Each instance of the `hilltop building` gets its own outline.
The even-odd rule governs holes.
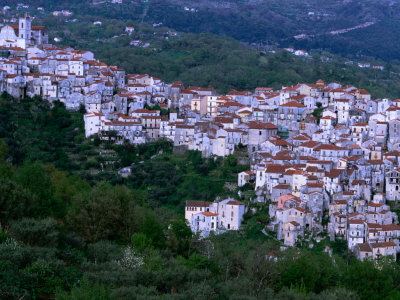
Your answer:
[[[0,34],[0,46],[12,47],[16,47],[26,49],[30,46],[41,46],[44,44],[48,44],[48,33],[46,28],[42,26],[31,26],[31,18],[28,14],[19,19],[19,25],[6,25],[1,29]]]

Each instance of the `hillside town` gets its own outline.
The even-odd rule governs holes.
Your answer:
[[[257,87],[254,92],[233,90],[224,95],[209,87],[186,86],[181,82],[167,83],[148,74],[126,74],[124,70],[96,60],[92,52],[59,47],[49,44],[47,29],[42,26],[31,26],[31,17],[27,15],[19,19],[19,25],[6,25],[0,31],[0,89],[17,98],[39,96],[51,102],[59,100],[71,111],[85,110],[84,120],[86,137],[95,137],[118,144],[125,143],[142,144],[163,138],[171,141],[176,151],[199,150],[204,158],[232,156],[239,149],[246,152],[250,163],[250,170],[238,174],[238,186],[254,186],[256,197],[252,200],[269,206],[269,222],[267,229],[274,231],[285,247],[295,247],[297,242],[325,232],[333,242],[337,239],[346,240],[349,249],[360,259],[392,255],[395,259],[400,249],[399,241],[400,235],[397,214],[391,210],[391,204],[400,200],[400,100],[373,99],[368,91],[352,86],[344,86],[338,83],[326,83],[320,80],[313,84],[301,83],[276,90],[266,87]],[[210,234],[239,229],[246,209],[243,202],[231,198],[216,202],[186,201],[185,217],[193,231],[205,237]]]

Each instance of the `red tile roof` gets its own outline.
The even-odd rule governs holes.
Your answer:
[[[295,107],[302,108],[307,107],[302,104],[298,102],[292,101],[289,102],[281,105],[279,106],[284,107]]]

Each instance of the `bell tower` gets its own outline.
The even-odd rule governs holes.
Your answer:
[[[31,19],[29,15],[27,13],[25,16],[20,18],[19,21],[19,33],[18,37],[23,48],[26,48],[27,46],[31,41]]]

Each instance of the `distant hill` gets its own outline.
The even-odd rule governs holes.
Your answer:
[[[400,58],[400,24],[400,2],[396,0],[389,1],[383,0],[350,0],[346,1],[330,0],[321,1],[315,0],[231,0],[221,1],[199,0],[160,0],[151,2],[147,15],[148,19],[161,21],[167,26],[186,32],[208,32],[227,35],[239,40],[254,43],[270,44],[285,47],[291,46],[308,50],[313,49],[320,49],[343,55],[361,55],[372,56],[387,60]],[[187,11],[185,7],[195,9]],[[294,36],[303,37],[297,40]],[[339,34],[331,34],[334,30]]]
[[[400,21],[400,0],[240,0],[123,0],[123,4],[112,4],[110,0],[95,6],[98,1],[88,0],[84,1],[72,0],[51,1],[47,0],[25,0],[32,6],[44,6],[49,9],[70,9],[80,14],[86,14],[124,20],[129,19],[165,25],[178,31],[197,33],[211,33],[229,36],[241,41],[266,45],[275,45],[279,47],[293,47],[307,50],[316,49],[327,51],[346,56],[354,57],[371,56],[386,60],[400,59]],[[15,5],[15,0],[3,0],[4,4]]]

